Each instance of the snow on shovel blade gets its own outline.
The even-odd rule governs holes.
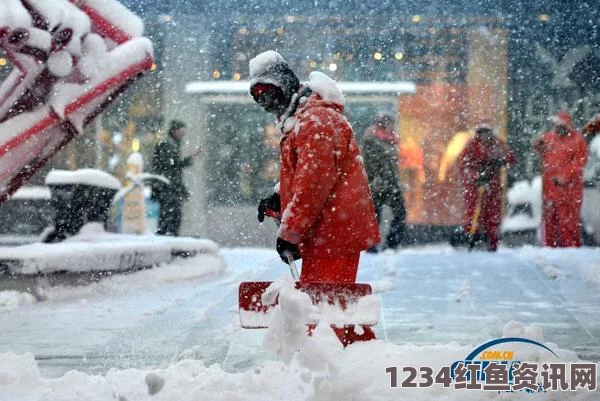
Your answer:
[[[356,307],[361,299],[372,294],[372,290],[370,284],[358,283],[307,283],[295,282],[295,288],[309,295],[313,304],[319,306],[320,312],[327,311],[327,316],[343,323],[348,316],[344,316],[346,311],[353,320],[351,324],[376,325],[378,318],[378,308],[370,308],[364,313],[356,313]],[[241,282],[239,288],[239,308],[241,327],[246,328],[267,328],[271,312],[278,303],[277,293],[269,298],[269,293],[263,297],[273,282],[267,281],[260,282]],[[320,319],[315,315],[307,324],[317,323]],[[336,314],[330,314],[334,307],[340,312]]]

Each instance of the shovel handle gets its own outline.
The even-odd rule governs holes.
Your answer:
[[[469,249],[468,247],[469,252],[474,248],[475,244],[476,235],[478,230],[479,220],[481,212],[483,197],[485,193],[486,189],[484,185],[480,185],[478,188],[478,194],[477,201],[473,215],[469,235]]]
[[[299,274],[292,253],[288,251],[287,250],[284,254],[288,262],[288,263],[292,277],[295,281],[299,281]]]

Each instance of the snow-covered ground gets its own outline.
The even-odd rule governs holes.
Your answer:
[[[237,287],[240,281],[274,279],[289,274],[273,250],[243,248],[220,250],[226,268],[215,255],[201,255],[153,269],[108,277],[94,284],[50,286],[38,282],[38,299],[22,292],[0,291],[0,400],[194,400],[484,400],[599,400],[600,393],[586,391],[531,394],[445,389],[438,385],[428,389],[391,388],[387,367],[431,366],[435,369],[466,357],[477,346],[496,337],[514,336],[538,339],[557,353],[561,362],[600,361],[600,249],[551,249],[526,247],[514,250],[502,249],[496,254],[461,251],[442,245],[362,256],[359,281],[372,283],[381,304],[379,324],[374,327],[379,340],[353,345],[343,350],[327,326],[319,328],[311,339],[303,335],[303,326],[294,326],[295,316],[281,311],[289,327],[275,326],[269,330],[241,330],[237,312]],[[550,355],[531,347],[521,351],[518,359],[540,362]]]

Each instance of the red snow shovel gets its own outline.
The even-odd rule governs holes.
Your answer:
[[[343,311],[349,306],[357,303],[361,298],[372,294],[372,289],[369,284],[361,283],[342,283],[332,282],[304,283],[300,282],[298,272],[294,261],[291,255],[287,255],[288,262],[291,274],[295,282],[295,288],[309,295],[314,305],[325,303],[332,305],[339,305]],[[268,328],[269,314],[278,303],[278,295],[274,296],[274,301],[263,303],[263,295],[273,282],[269,281],[258,281],[256,282],[241,282],[239,288],[239,309],[241,326],[246,329],[259,328]],[[366,326],[376,325],[378,319],[378,315],[372,316],[367,312],[366,316],[361,314],[358,324]],[[318,322],[312,321],[306,324],[313,324]]]

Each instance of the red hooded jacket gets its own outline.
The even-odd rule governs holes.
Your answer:
[[[554,130],[544,133],[541,138],[534,145],[535,149],[540,153],[542,161],[542,177],[543,199],[552,202],[571,202],[580,203],[583,195],[583,170],[587,162],[588,152],[586,143],[583,137],[574,127],[570,115],[566,112],[560,112],[554,118],[567,128],[569,134],[561,136]]]
[[[479,223],[485,226],[491,245],[495,248],[499,239],[498,229],[500,225],[502,216],[502,203],[503,189],[501,175],[501,167],[513,165],[517,159],[509,146],[497,137],[486,139],[476,136],[467,145],[460,156],[460,169],[463,188],[463,195],[465,206],[465,212],[463,225],[466,232],[470,232],[478,199],[479,185],[485,183],[485,191],[481,203],[481,209],[479,219]]]
[[[342,114],[343,105],[323,100],[318,94],[312,93],[306,102],[300,104],[294,114],[285,121],[280,145],[281,155],[280,189],[282,218],[278,236],[293,243],[299,244],[303,257],[320,258],[344,257],[379,244],[380,236],[371,195],[359,148],[350,125]]]

